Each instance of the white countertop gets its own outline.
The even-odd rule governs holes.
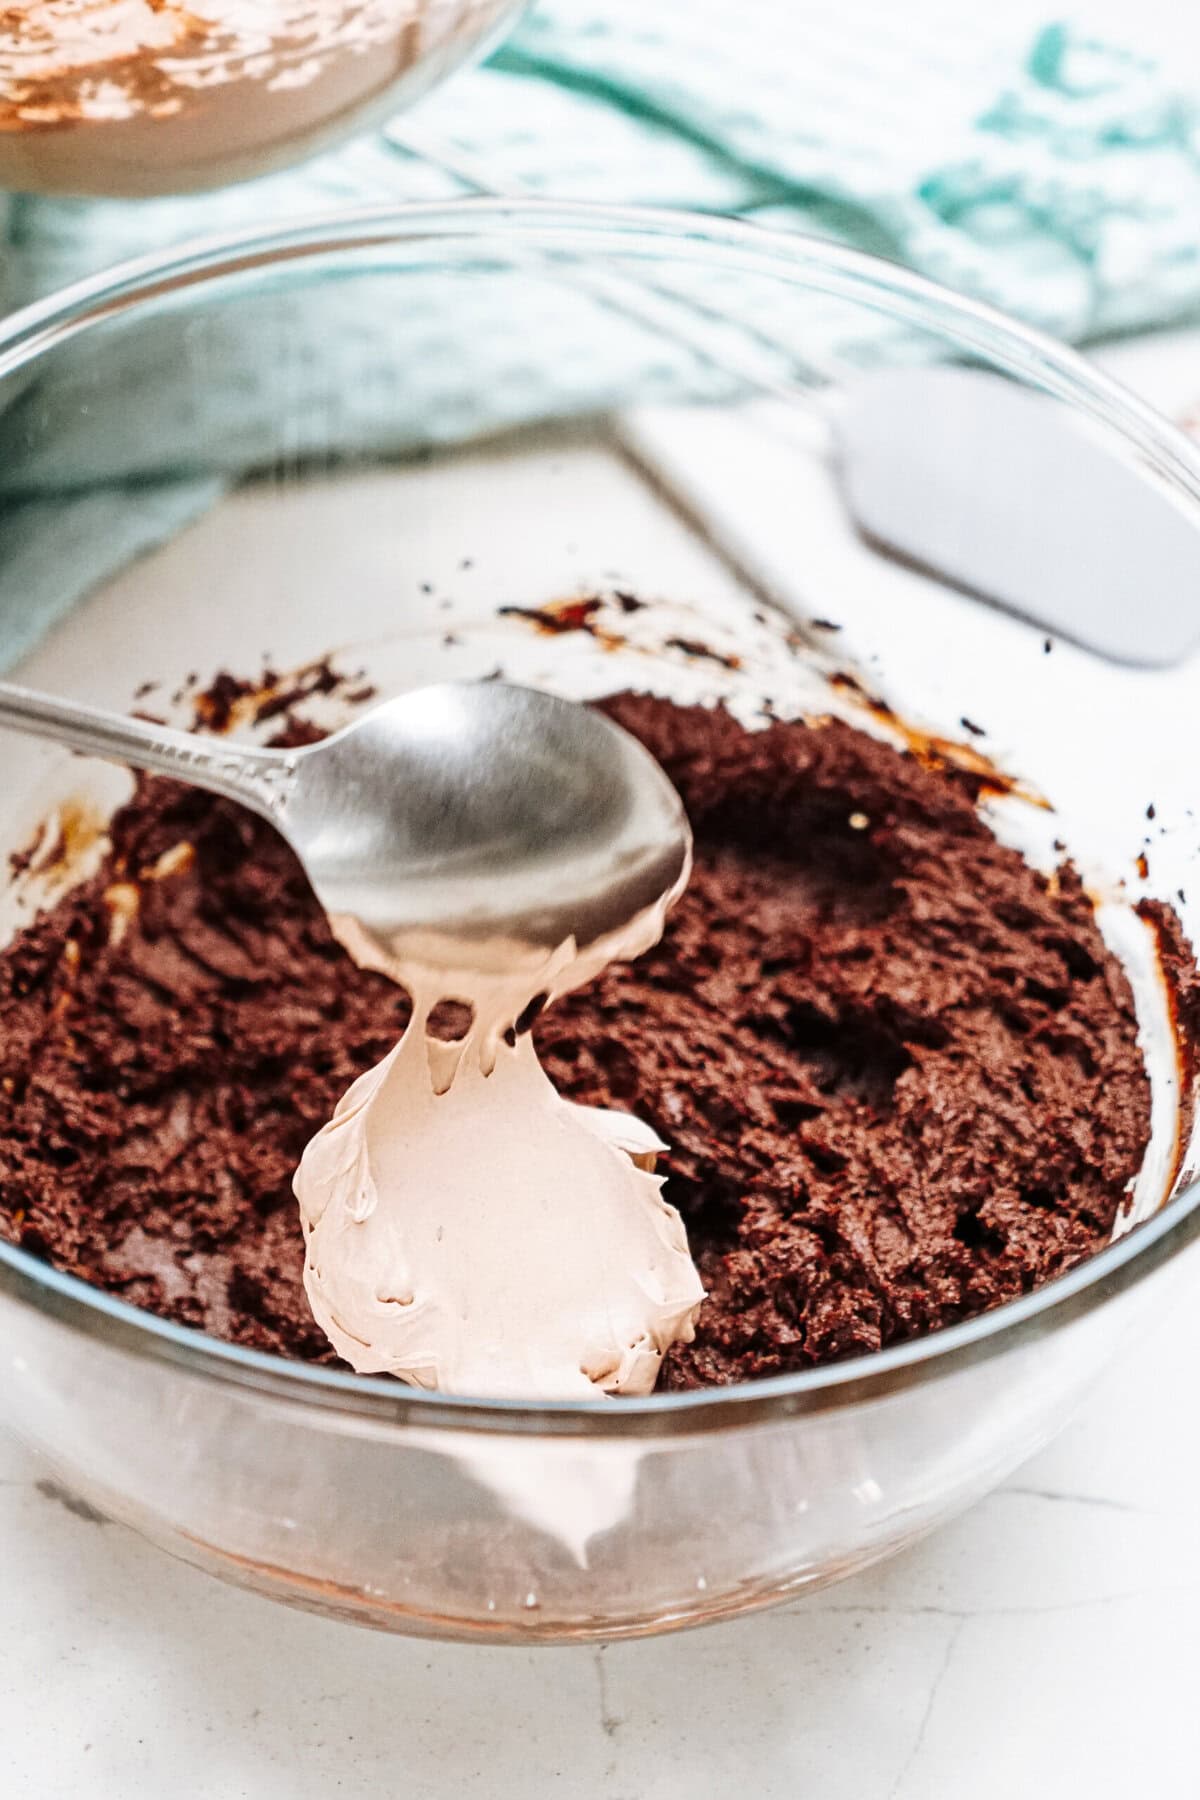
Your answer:
[[[0,1651],[0,1789],[8,1800],[157,1800],[177,1791],[189,1800],[378,1800],[403,1793],[417,1800],[535,1800],[546,1794],[601,1800],[717,1800],[752,1792],[758,1800],[934,1800],[970,1793],[972,1800],[1005,1800],[1017,1793],[1096,1800],[1194,1800],[1200,1766],[1200,1534],[1195,1521],[1200,1452],[1193,1374],[1200,1365],[1200,1313],[1175,1313],[1100,1390],[1060,1441],[962,1519],[887,1566],[760,1617],[665,1639],[563,1651],[459,1647],[392,1638],[280,1608],[173,1562],[122,1527],[78,1516],[32,1458],[9,1442],[0,1447],[0,1535],[7,1574]]]
[[[386,1637],[294,1612],[212,1582],[77,1506],[22,1447],[0,1439],[0,1536],[7,1582],[0,1617],[0,1792],[6,1800],[142,1800],[178,1792],[191,1800],[367,1800],[403,1793],[419,1800],[536,1800],[542,1793],[610,1800],[715,1800],[752,1791],[758,1800],[921,1800],[968,1793],[976,1800],[1013,1794],[1193,1800],[1200,1787],[1200,1533],[1196,1521],[1200,1426],[1192,1393],[1200,1356],[1200,1314],[1184,1307],[1106,1381],[1062,1439],[957,1523],[887,1566],[755,1619],[657,1641],[560,1651],[454,1647]],[[1108,358],[1151,397],[1182,417],[1200,400],[1200,339],[1180,338]]]

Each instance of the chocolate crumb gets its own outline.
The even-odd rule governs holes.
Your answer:
[[[236,703],[256,691],[256,684],[237,677],[228,672],[220,672],[206,688],[197,693],[193,702],[195,726],[217,733],[227,730],[232,721]]]
[[[718,651],[700,640],[678,636],[673,636],[665,639],[666,647],[676,649],[693,658],[711,661],[728,670],[735,671],[741,668],[742,660],[739,656]]]
[[[500,616],[522,618],[534,624],[543,632],[550,635],[559,635],[574,631],[589,629],[595,616],[601,609],[603,603],[599,598],[592,597],[550,603],[541,607],[503,606],[498,609]]]

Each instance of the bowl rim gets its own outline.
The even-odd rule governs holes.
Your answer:
[[[475,256],[488,238],[511,259],[513,245],[543,243],[562,251],[716,264],[735,273],[767,275],[857,302],[950,341],[1084,412],[1185,501],[1200,506],[1200,450],[1151,406],[1046,334],[889,262],[839,244],[742,222],[670,209],[476,198],[367,207],[298,217],[282,225],[208,236],[132,259],[34,302],[0,322],[0,379],[22,370],[76,335],[129,310],[210,281],[296,261],[427,241],[448,256],[452,246]],[[1200,1237],[1200,1180],[1191,1179],[1148,1220],[1052,1281],[981,1315],[900,1345],[831,1364],[745,1383],[620,1401],[491,1400],[421,1391],[386,1377],[360,1376],[245,1349],[141,1310],[0,1240],[0,1293],[118,1351],[184,1370],[193,1377],[252,1390],[280,1405],[334,1412],[392,1427],[611,1438],[674,1436],[769,1422],[871,1402],[1041,1339],[1132,1288]]]

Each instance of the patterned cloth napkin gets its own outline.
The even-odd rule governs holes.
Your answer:
[[[8,311],[78,276],[180,239],[310,212],[462,192],[454,180],[411,151],[424,137],[473,162],[495,189],[567,198],[681,205],[835,237],[891,258],[1075,340],[1181,320],[1200,308],[1200,102],[1145,59],[1064,23],[1018,32],[995,10],[936,0],[898,9],[888,0],[543,0],[486,67],[460,74],[408,118],[293,171],[197,199],[125,203],[0,197],[0,310]],[[711,388],[712,374],[601,307],[585,308],[531,273],[510,306],[431,284],[422,300],[410,281],[401,323],[386,286],[281,292],[206,319],[199,361],[180,360],[178,332],[122,334],[102,366],[65,354],[11,395],[0,418],[0,660],[12,661],[94,584],[198,514],[246,470],[277,453],[278,392],[303,368],[324,371],[295,423],[295,454],[397,453],[535,418]],[[847,314],[832,308],[823,326],[828,349],[837,354]],[[557,349],[529,367],[529,330]],[[739,297],[739,313],[756,332],[755,296]],[[396,370],[405,377],[404,408],[394,405]]]

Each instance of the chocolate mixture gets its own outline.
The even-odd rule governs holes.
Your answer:
[[[1126,976],[1102,943],[1087,896],[1069,867],[1048,882],[997,841],[975,813],[980,776],[931,767],[843,724],[776,723],[749,733],[726,714],[625,694],[606,706],[655,753],[679,788],[696,830],[696,871],[658,949],[555,1006],[534,1027],[549,1076],[572,1099],[636,1111],[672,1146],[664,1165],[708,1293],[695,1342],[670,1353],[661,1384],[675,1388],[758,1377],[888,1345],[981,1311],[1047,1280],[1106,1241],[1149,1136],[1149,1094]],[[406,998],[383,978],[357,970],[335,943],[292,855],[267,825],[232,804],[160,779],[145,779],[114,821],[105,867],[32,924],[0,958],[0,1232],[42,1257],[161,1315],[285,1357],[333,1360],[303,1296],[301,1235],[290,1181],[301,1151],[353,1079],[388,1051],[407,1020]]]

